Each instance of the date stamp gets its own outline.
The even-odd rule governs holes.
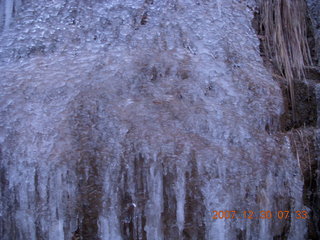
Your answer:
[[[309,218],[308,213],[309,212],[304,210],[298,211],[253,211],[247,210],[249,211],[212,211],[212,219],[270,219],[289,220],[290,218],[303,219],[307,219]]]

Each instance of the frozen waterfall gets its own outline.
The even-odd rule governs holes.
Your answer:
[[[284,112],[282,94],[278,84],[266,69],[260,54],[258,37],[252,25],[256,1],[218,0],[126,0],[68,1],[64,0],[44,1],[37,0],[23,1],[6,0],[1,2],[2,24],[7,30],[0,34],[0,196],[0,239],[5,240],[31,240],[35,239],[62,240],[78,239],[91,240],[179,240],[287,239],[302,240],[307,232],[306,219],[297,217],[297,211],[309,211],[303,204],[303,181],[298,161],[292,152],[288,136],[279,130],[280,115]],[[237,211],[234,218],[214,217],[214,211]],[[278,211],[290,211],[288,219],[279,219]],[[270,211],[273,218],[261,218],[261,211]],[[245,213],[255,212],[252,218]]]

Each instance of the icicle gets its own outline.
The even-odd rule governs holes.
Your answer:
[[[4,29],[8,29],[9,25],[10,25],[13,13],[14,0],[5,0],[5,14]]]
[[[217,0],[217,4],[219,16],[220,18],[222,14],[221,7],[221,1],[219,0]]]
[[[178,179],[179,179],[177,183],[177,192],[176,196],[177,200],[177,214],[176,212],[177,218],[177,223],[180,235],[182,233],[184,225],[185,211],[184,213],[185,199],[185,183],[184,172],[179,169]]]

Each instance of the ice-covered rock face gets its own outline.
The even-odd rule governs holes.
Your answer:
[[[257,215],[260,211],[302,210],[302,184],[297,160],[292,157],[288,140],[277,131],[282,102],[280,89],[265,69],[259,54],[259,42],[251,25],[253,14],[247,1],[217,0],[160,1],[156,0],[134,1],[61,1],[26,1],[1,36],[0,60],[1,86],[0,94],[1,158],[0,164],[1,176],[0,234],[2,239],[105,239],[269,239],[286,236],[290,239],[303,239],[306,228],[304,220],[254,219],[212,219],[214,210],[254,211]]]

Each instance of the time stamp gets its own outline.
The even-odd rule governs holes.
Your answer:
[[[309,219],[308,212],[309,211],[302,210],[300,211],[212,211],[212,219],[273,219],[288,220],[292,218],[301,219]]]

